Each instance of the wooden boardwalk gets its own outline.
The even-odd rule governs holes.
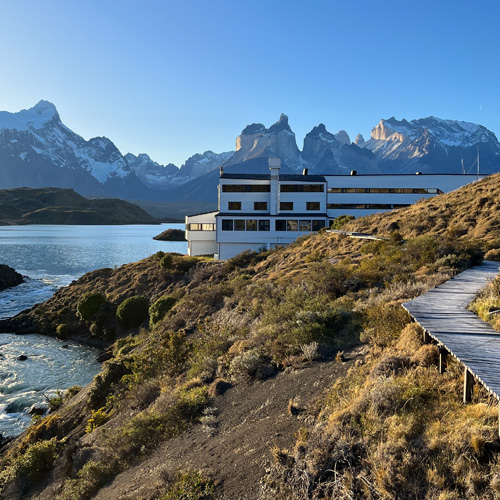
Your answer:
[[[431,290],[415,299],[402,305],[422,327],[428,336],[435,340],[440,348],[440,368],[443,372],[445,365],[445,356],[449,353],[464,365],[464,402],[470,400],[472,385],[475,378],[495,397],[500,401],[500,333],[478,317],[472,312],[465,309],[474,299],[477,292],[499,273],[499,263],[486,261],[480,265],[467,270],[438,287]]]

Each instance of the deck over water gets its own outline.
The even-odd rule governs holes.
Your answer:
[[[480,265],[467,270],[438,287],[433,289],[413,300],[403,304],[410,314],[427,332],[433,338],[464,365],[468,368],[475,378],[485,386],[496,398],[500,400],[500,332],[496,331],[487,323],[483,321],[472,312],[465,309],[474,299],[477,292],[499,273],[499,262],[485,261]]]

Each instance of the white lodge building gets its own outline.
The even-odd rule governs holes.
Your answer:
[[[254,250],[268,249],[289,244],[301,235],[330,225],[333,218],[348,214],[360,216],[410,205],[422,198],[427,198],[457,189],[484,176],[456,174],[432,174],[356,175],[355,170],[349,175],[307,175],[307,170],[301,175],[279,175],[280,158],[269,158],[270,175],[248,174],[228,174],[221,172],[219,184],[219,210],[186,217],[186,238],[188,242],[188,254],[192,256],[213,254],[216,259],[228,259],[247,249]]]

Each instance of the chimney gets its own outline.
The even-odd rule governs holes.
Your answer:
[[[279,172],[281,164],[280,158],[269,158],[268,160],[270,172],[270,215],[275,215],[278,213],[279,201]]]
[[[223,168],[224,167],[220,166],[220,177],[222,177],[223,173],[224,173]]]
[[[308,174],[308,168],[304,168],[303,171],[303,176],[307,176]]]
[[[351,176],[355,176],[357,175],[357,171],[355,170],[351,170],[350,176],[351,174]]]
[[[416,172],[416,175],[422,175],[422,172]]]

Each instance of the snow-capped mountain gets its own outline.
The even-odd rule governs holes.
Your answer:
[[[463,159],[465,171],[471,168],[478,168],[474,165],[479,151],[481,173],[492,173],[500,170],[500,145],[494,133],[482,126],[473,123],[453,120],[447,120],[431,117],[410,121],[404,120],[398,121],[393,117],[387,120],[383,120],[372,130],[370,139],[358,145],[373,152],[377,157],[380,168],[387,172],[412,172],[417,169],[423,172],[446,173],[461,173]]]
[[[233,152],[223,153],[219,155],[210,151],[192,156],[180,169],[172,164],[164,166],[155,162],[146,154],[134,155],[129,153],[123,156],[110,139],[103,137],[93,138],[87,141],[64,125],[54,105],[46,101],[41,101],[32,108],[15,113],[0,112],[0,189],[25,186],[34,187],[69,187],[84,195],[106,195],[144,199],[165,200],[165,191],[218,167],[231,156]]]
[[[305,136],[302,151],[297,147],[296,138],[284,113],[269,129],[259,122],[246,126],[236,140],[236,151],[217,154],[211,151],[193,155],[179,168],[173,164],[159,165],[146,154],[134,155],[129,153],[123,156],[110,139],[102,136],[87,141],[64,125],[54,105],[46,101],[41,101],[32,108],[15,113],[0,112],[0,189],[19,187],[69,187],[84,195],[105,195],[130,199],[162,201],[193,200],[215,202],[217,197],[217,186],[220,166],[227,172],[240,173],[268,173],[268,157],[279,157],[282,161],[281,173],[299,173],[306,167],[311,174],[349,174],[352,169],[362,173],[412,173],[416,171],[440,173],[461,173],[463,164],[466,172],[475,171],[479,152],[481,173],[500,172],[500,144],[493,133],[481,125],[432,117],[409,121],[392,118],[382,121],[374,128],[368,141],[358,134],[353,144],[344,130],[331,134],[321,122]]]

